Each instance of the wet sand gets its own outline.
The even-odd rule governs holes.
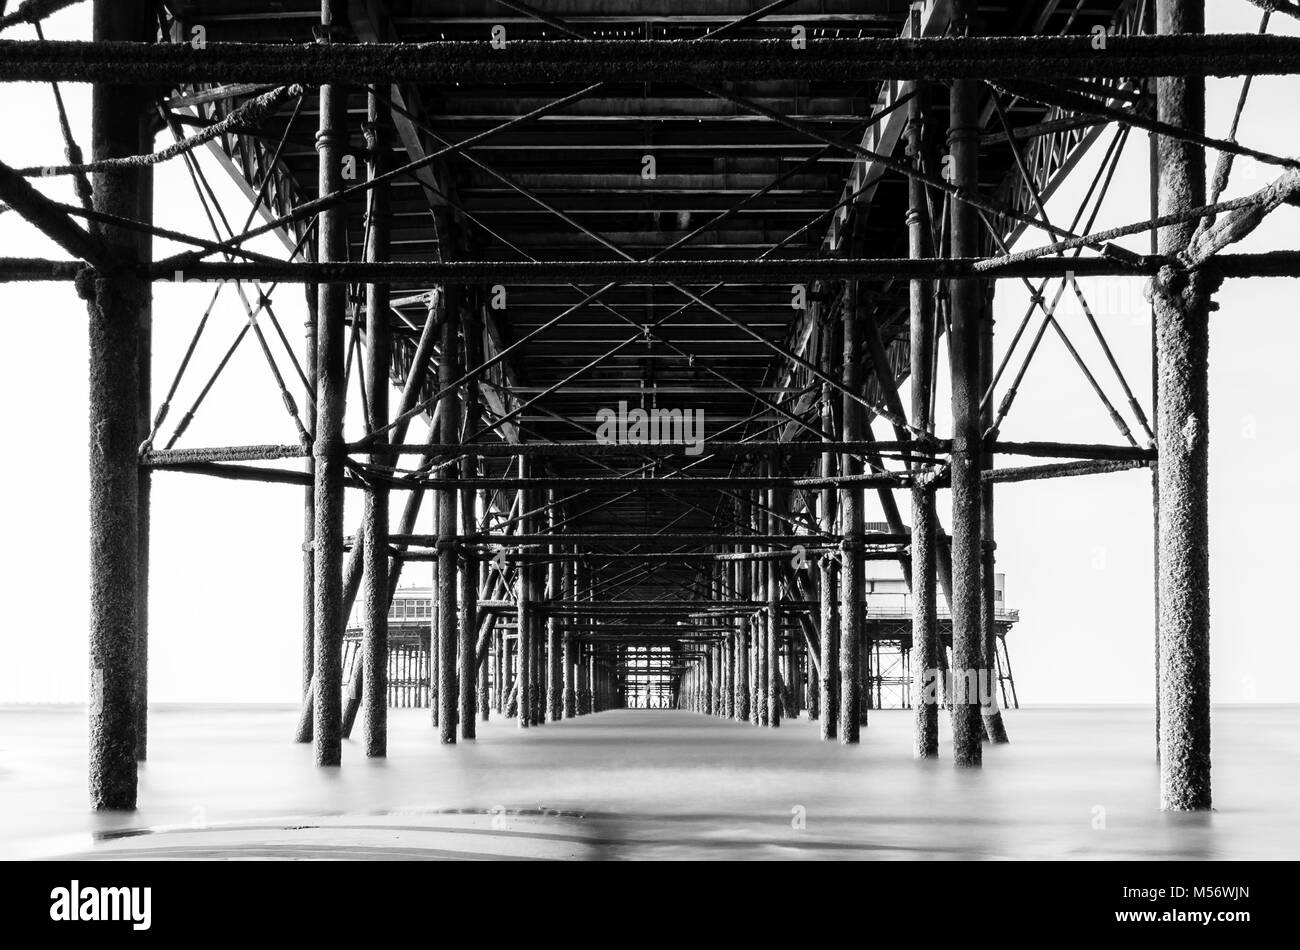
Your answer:
[[[876,711],[859,747],[819,742],[816,724],[797,719],[771,731],[683,712],[620,710],[522,731],[509,719],[480,724],[478,741],[440,747],[424,710],[391,710],[389,759],[366,761],[355,738],[345,744],[342,768],[317,769],[309,747],[289,742],[297,712],[290,707],[168,706],[151,710],[151,760],[141,769],[138,812],[94,815],[86,807],[84,710],[74,707],[0,707],[0,858],[355,858],[926,859],[965,858],[1294,859],[1300,856],[1298,706],[1218,707],[1214,714],[1215,812],[1203,815],[1164,815],[1158,811],[1152,711],[1135,707],[1034,708],[1006,712],[1012,745],[986,748],[983,771],[958,772],[945,755],[935,763],[910,757],[910,711]]]

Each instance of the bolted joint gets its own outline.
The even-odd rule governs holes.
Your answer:
[[[318,152],[322,151],[331,146],[342,147],[348,143],[348,135],[345,131],[338,129],[323,129],[317,131],[315,138],[315,146]]]
[[[74,288],[79,298],[87,302],[94,301],[96,294],[99,275],[97,271],[89,265],[85,265],[77,270],[74,279]]]
[[[366,121],[361,124],[361,131],[366,144],[366,156],[369,161],[374,162],[382,155],[383,136],[377,123]]]
[[[943,467],[938,465],[930,466],[917,466],[913,473],[912,480],[912,485],[925,491],[932,491],[936,483],[941,477]]]
[[[926,124],[923,118],[913,118],[909,117],[904,126],[902,137],[906,143],[905,154],[909,157],[916,158],[922,153],[921,144],[926,132]]]
[[[333,461],[340,461],[346,458],[346,442],[340,437],[323,438],[318,436],[313,446],[313,458],[319,463],[327,463]]]

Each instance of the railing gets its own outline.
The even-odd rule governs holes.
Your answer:
[[[889,619],[910,617],[912,610],[912,596],[907,593],[869,593],[866,598],[868,619]],[[1011,623],[1019,622],[1019,611],[999,605],[995,609],[995,618],[999,621]],[[951,614],[948,605],[939,594],[936,605],[936,616],[940,619],[951,619]]]

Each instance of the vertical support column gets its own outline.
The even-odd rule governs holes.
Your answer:
[[[722,686],[723,692],[723,708],[721,714],[728,719],[735,718],[736,688],[736,639],[734,634],[725,634],[722,643],[725,673]],[[734,601],[735,597],[733,586],[734,576],[726,562],[721,562],[720,569],[725,580],[722,595],[725,600]]]
[[[912,529],[911,548],[913,581],[912,586],[912,646],[910,656],[914,721],[914,753],[919,758],[938,757],[938,708],[943,697],[936,603],[935,566],[935,532],[936,518],[934,492],[928,485],[914,485],[912,491]]]
[[[821,649],[817,643],[813,643],[807,653],[807,671],[806,698],[809,721],[819,721],[821,717],[821,692],[820,677],[817,671],[817,664]]]
[[[748,603],[751,597],[748,580],[748,570],[745,562],[739,561],[734,564],[736,599],[746,605],[737,615],[735,635],[736,642],[735,653],[735,682],[734,719],[743,723],[749,719],[749,624]],[[740,524],[746,523],[742,514]]]
[[[136,721],[136,738],[135,755],[138,762],[147,759],[148,716],[148,664],[151,477],[151,468],[139,465],[137,476],[137,564],[134,697]],[[147,440],[152,427],[152,295],[150,289],[141,301],[138,324],[137,357],[138,389],[137,423],[140,444]],[[138,221],[153,222],[154,176],[152,166],[138,169]],[[145,152],[152,151],[155,126],[151,117],[141,114],[140,129],[141,150]],[[145,263],[152,260],[152,235],[140,231],[136,236],[138,258]]]
[[[563,694],[563,678],[560,636],[560,619],[553,609],[561,603],[561,585],[563,570],[559,559],[562,548],[552,540],[547,548],[553,557],[548,566],[548,601],[552,610],[548,613],[546,623],[547,650],[546,665],[546,718],[550,723],[562,719]],[[548,532],[553,533],[557,530],[556,526],[561,519],[556,506],[556,497],[553,489],[547,489],[547,516]]]
[[[469,544],[464,544],[460,564],[458,665],[459,711],[460,737],[475,740],[479,685],[479,669],[477,647],[479,622],[478,617],[479,563]],[[467,288],[461,300],[460,321],[463,339],[462,364],[465,371],[478,367],[481,361],[481,339]],[[461,537],[468,538],[477,533],[477,489],[463,488],[460,494]],[[469,435],[478,430],[480,405],[477,381],[465,386],[462,433]],[[477,476],[478,463],[477,456],[471,453],[463,457],[460,464],[460,476],[469,481]]]
[[[575,707],[575,716],[585,715],[589,712],[588,705],[586,670],[586,649],[582,640],[575,638],[573,644]],[[575,623],[579,622],[580,618],[574,617]]]
[[[530,638],[533,663],[531,673],[531,681],[534,685],[532,692],[531,721],[534,726],[544,725],[546,721],[548,662],[548,653],[546,637],[546,628],[540,611],[534,610],[531,620]],[[544,601],[545,569],[543,565],[538,564],[529,566],[534,587],[533,602],[538,605]],[[540,501],[543,496],[539,493],[534,495],[534,501]],[[542,523],[540,515],[536,524],[539,528]]]
[[[379,480],[365,490],[362,528],[357,542],[363,544],[362,676],[363,742],[367,757],[385,757],[387,739],[388,587],[389,487]],[[389,324],[389,284],[369,284],[366,295],[366,336],[364,378],[370,415],[366,427],[371,432],[389,424],[389,377],[391,358],[391,336]],[[390,211],[388,185],[381,183],[369,190],[369,240],[366,250],[366,260],[379,263],[389,258]],[[385,170],[387,144],[381,130],[380,104],[373,92],[369,95],[366,135],[370,158],[368,169],[372,181]],[[385,433],[376,438],[369,460],[375,467],[391,464],[388,452],[389,435]]]
[[[1203,810],[1211,808],[1209,675],[1208,398],[1209,299],[1213,289],[1204,271],[1184,273],[1167,266],[1153,283],[1159,416],[1157,433],[1159,528],[1158,533],[1160,802],[1162,810]],[[1162,136],[1158,142],[1160,214],[1178,214],[1205,203],[1206,195],[1204,147]],[[1203,134],[1205,122],[1204,80],[1167,76],[1157,80],[1157,117],[1192,134]],[[1205,0],[1158,0],[1157,31],[1163,35],[1203,33]],[[1186,249],[1198,222],[1193,219],[1159,231],[1160,253],[1172,256]]]
[[[531,725],[532,663],[531,627],[534,610],[531,566],[525,560],[516,564],[516,643],[517,667],[515,677],[518,726],[526,729]],[[532,534],[534,529],[534,517],[531,513],[533,492],[521,487],[519,503],[520,513],[519,534]],[[520,479],[527,479],[531,472],[528,456],[521,454],[518,458],[518,471]]]
[[[819,647],[821,670],[819,689],[820,720],[819,733],[823,741],[836,739],[838,720],[838,647],[840,622],[838,596],[839,561],[833,554],[825,553],[819,557]],[[819,528],[826,536],[834,536],[837,530],[836,489],[824,488],[819,493]],[[823,369],[829,376],[836,361],[838,335],[828,322],[822,326],[822,355]],[[828,437],[833,437],[835,431],[834,388],[824,382],[822,389],[821,428]],[[836,455],[827,451],[821,454],[820,473],[823,478],[833,477],[836,469]]]
[[[755,670],[753,699],[755,706],[757,725],[768,726],[770,712],[768,684],[770,673],[767,665],[768,653],[767,649],[769,620],[767,609],[767,570],[764,562],[757,560],[751,562],[754,578],[755,599],[764,605],[757,613],[754,628],[754,656]],[[757,490],[754,495],[753,516],[751,520],[751,533],[763,534],[767,521],[765,509],[767,498],[765,491]],[[762,475],[770,472],[770,467],[765,463],[756,470]],[[752,553],[761,550],[758,546],[751,546]]]
[[[960,767],[980,767],[982,760],[979,688],[985,660],[981,626],[982,535],[981,528],[980,336],[981,308],[979,280],[959,279],[950,281],[951,327],[949,341],[953,426],[953,443],[951,456],[953,601],[951,608],[953,635],[953,706],[954,762]],[[953,183],[961,189],[978,190],[978,82],[960,79],[951,85],[949,142]],[[951,256],[957,257],[980,254],[979,223],[974,207],[954,200],[951,213]]]
[[[510,641],[504,629],[498,629],[497,634],[497,662],[498,676],[494,683],[495,695],[495,710],[503,716],[509,715],[506,711],[510,702],[510,692],[514,676],[511,654]]]
[[[570,719],[576,716],[576,700],[574,656],[576,647],[572,634],[566,631],[562,635],[561,641],[563,680],[563,692],[561,714],[561,718]]]
[[[504,647],[500,632],[496,625],[499,621],[494,614],[484,620],[488,628],[488,651],[486,659],[486,669],[480,673],[480,692],[486,692],[486,704],[481,700],[480,710],[482,721],[488,721],[492,712],[496,712],[500,716],[504,682],[503,677],[503,665]],[[504,592],[495,595],[505,597]]]
[[[1009,740],[998,701],[997,690],[996,550],[994,485],[990,482],[981,482],[981,633],[983,644],[984,672],[979,681],[981,711],[985,736],[993,744],[1007,744]],[[988,282],[981,297],[983,316],[980,327],[980,393],[986,392],[991,385],[995,371],[994,354],[994,326],[993,295],[996,284]],[[990,430],[993,425],[995,406],[992,398],[983,405],[980,420],[980,433]],[[985,446],[980,456],[980,470],[992,470],[994,462],[991,446]]]
[[[718,717],[726,717],[726,700],[728,695],[725,638],[720,637],[711,643],[715,663],[714,704],[714,715]],[[717,562],[708,566],[709,576],[709,595],[715,602],[725,600],[725,567],[723,562]],[[706,621],[712,626],[717,624],[717,618]],[[718,547],[719,552],[725,548]]]
[[[1153,675],[1156,704],[1154,727],[1155,758],[1158,764],[1160,757],[1161,712],[1160,695],[1160,496],[1159,467],[1158,462],[1151,465],[1152,524],[1152,568],[1153,596],[1152,600],[1153,642]],[[1148,198],[1149,216],[1153,221],[1161,214],[1161,154],[1158,135],[1154,132],[1148,132]],[[1158,330],[1153,294],[1150,316],[1151,422],[1154,431],[1158,432],[1160,414],[1159,389]],[[1156,3],[1147,3],[1143,25],[1143,31],[1153,35],[1158,31]],[[1154,256],[1160,252],[1160,229],[1153,229],[1149,235],[1149,251]],[[1148,77],[1146,91],[1154,102],[1158,91],[1157,77]]]
[[[713,715],[713,698],[714,694],[712,686],[714,674],[713,652],[711,646],[704,645],[702,651],[703,658],[700,667],[702,676],[700,685],[701,689],[700,706],[699,711],[707,715]]]
[[[303,705],[294,738],[294,742],[305,743],[312,741],[314,698],[314,678],[315,594],[314,571],[315,489],[315,459],[310,454],[305,463],[305,472],[310,482],[303,490],[302,623],[301,662]],[[303,358],[303,368],[309,392],[303,406],[305,430],[314,437],[316,429],[316,336],[318,323],[319,285],[306,286],[308,318],[305,323],[305,350]]]
[[[711,641],[710,648],[714,659],[713,696],[713,715],[723,717],[725,713],[726,679],[727,675],[725,659],[725,651],[722,639]],[[715,598],[721,599],[721,575],[719,569],[713,588]],[[710,619],[711,624],[717,622]]]
[[[713,659],[712,706],[712,712],[714,716],[720,717],[724,715],[724,707],[723,698],[725,691],[724,686],[726,673],[725,669],[724,652],[720,641],[710,643],[709,649]]]
[[[785,694],[789,699],[789,704],[785,712],[791,718],[798,718],[800,712],[804,707],[804,679],[801,660],[800,636],[792,633],[785,639],[785,659],[788,678]],[[797,623],[796,615],[792,613],[791,619]]]
[[[344,361],[347,288],[343,283],[324,283],[319,286],[315,364],[317,421],[313,454],[315,462],[314,485],[313,575],[314,597],[314,658],[313,737],[316,765],[337,766],[341,759],[342,610],[344,411],[346,385]],[[316,142],[319,162],[319,195],[327,196],[341,189],[343,147],[346,141],[346,88],[328,83],[319,89],[320,123]],[[347,259],[344,209],[338,206],[322,211],[318,219],[318,260],[323,263]],[[324,26],[330,28],[329,3],[324,3]]]
[[[562,637],[563,665],[563,691],[562,714],[565,719],[574,718],[577,714],[577,698],[575,681],[577,648],[573,635],[569,630],[565,630]],[[581,564],[577,560],[565,560],[562,573],[562,602],[566,608],[576,604],[576,594]],[[569,627],[576,625],[576,617],[566,614],[564,622]],[[571,553],[576,556],[577,552],[576,546]]]
[[[96,277],[89,303],[89,381],[90,589],[89,790],[93,809],[135,809],[139,736],[143,646],[142,603],[147,593],[147,568],[140,555],[147,544],[147,511],[141,512],[142,484],[138,460],[141,417],[148,423],[149,404],[142,405],[141,363],[148,355],[150,289],[147,283],[127,273]],[[143,116],[148,101],[139,87],[95,84],[92,96],[92,161],[138,155],[144,147]],[[95,173],[93,180],[95,208],[132,219],[141,213],[142,181],[138,171]],[[96,1],[92,18],[95,40],[145,40],[148,21],[141,6]],[[144,249],[136,232],[98,225],[93,229],[115,255],[126,261],[135,261]]]
[[[437,629],[430,648],[437,653],[437,721],[440,741],[447,744],[456,743],[459,701],[457,657],[459,619],[457,600],[457,492],[454,488],[437,489],[437,554],[436,571]],[[439,357],[439,388],[445,392],[457,378],[458,362],[459,318],[462,300],[461,288],[449,285],[444,288],[446,302]],[[441,439],[446,444],[460,442],[460,393],[451,390],[442,398]]]
[[[492,702],[492,689],[499,688],[498,667],[498,655],[493,649],[495,638],[493,627],[495,623],[494,616],[488,615],[480,620],[476,617],[476,624],[481,627],[479,636],[486,637],[487,652],[476,671],[477,683],[477,699],[479,718],[482,722],[489,722]],[[481,583],[486,585],[487,572],[483,568],[483,563],[480,559],[478,575]],[[480,588],[488,591],[490,596],[493,589],[490,585]],[[483,497],[476,492],[476,497]]]
[[[765,701],[765,689],[762,683],[762,673],[761,658],[765,624],[760,620],[761,612],[756,607],[748,612],[750,638],[749,660],[750,704],[750,722],[756,725],[762,725],[762,712]],[[762,600],[762,587],[758,561],[747,561],[744,565],[751,591],[751,600],[755,605]],[[747,522],[747,531],[754,532],[755,520],[752,515]],[[757,549],[751,545],[749,549],[751,553]],[[750,495],[751,504],[755,496]],[[757,471],[756,467],[750,471]]]
[[[503,630],[498,634],[502,653],[502,672],[501,687],[498,694],[500,711],[504,716],[518,715],[518,689],[517,668],[518,641],[517,634],[513,642],[507,631]],[[516,581],[516,596],[521,585]]]
[[[782,679],[780,671],[781,617],[779,598],[779,566],[777,560],[769,559],[762,562],[766,575],[766,632],[765,643],[767,676],[766,689],[768,714],[767,725],[772,728],[780,727],[782,715]],[[768,511],[766,521],[768,535],[777,535],[788,530],[781,517],[787,510],[785,489],[773,486],[768,491],[767,503]],[[768,462],[767,475],[774,477],[779,474],[775,462]]]
[[[715,700],[716,694],[716,655],[711,643],[700,642],[700,648],[704,658],[702,668],[703,675],[701,684],[703,692],[702,699],[702,712],[711,716],[716,710]]]
[[[940,699],[936,597],[936,518],[934,490],[925,480],[918,478],[911,489],[912,521],[910,553],[912,566],[912,636],[911,661],[914,728],[914,753],[919,759],[938,756],[938,708]],[[927,280],[910,281],[910,419],[916,430],[932,431],[931,405],[935,335],[933,284]],[[933,257],[926,185],[914,178],[909,180],[909,205],[907,217],[910,256],[915,259]],[[916,169],[924,171],[926,154],[924,125],[929,106],[929,93],[925,83],[916,83],[909,104],[909,154]]]
[[[862,638],[859,650],[859,724],[863,727],[868,726],[869,712],[873,699],[872,653],[874,645],[871,626],[864,618],[862,629]],[[865,580],[864,582],[864,615],[865,613]]]
[[[577,673],[578,715],[587,715],[593,712],[589,658],[592,651],[591,645],[579,639],[577,654],[578,668]],[[581,578],[574,601],[586,603],[589,593],[595,588],[597,578],[589,563],[585,561],[582,564]],[[574,620],[575,624],[584,628],[589,625],[589,618],[584,615],[577,615]]]
[[[594,645],[587,643],[580,643],[580,714],[589,715],[595,712],[594,693],[594,682],[592,674],[592,660],[594,653]]]
[[[864,590],[863,545],[864,520],[862,491],[854,486],[847,486],[839,491],[839,504],[843,525],[843,560],[841,573],[840,701],[838,730],[841,744],[856,744],[859,740],[860,675],[859,671],[864,615]],[[857,282],[850,280],[845,285],[843,310],[842,383],[851,394],[861,390],[861,368],[862,345],[857,302]],[[846,395],[842,399],[843,441],[858,441],[861,436],[862,407]],[[848,476],[861,474],[863,464],[854,456],[846,452],[841,458],[841,475]]]

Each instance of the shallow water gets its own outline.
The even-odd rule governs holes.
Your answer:
[[[1214,711],[1214,813],[1171,816],[1158,811],[1152,711],[1135,707],[1034,708],[1005,713],[1012,745],[986,748],[984,770],[956,771],[948,759],[921,763],[910,758],[910,711],[876,711],[859,747],[819,742],[816,724],[798,719],[770,731],[684,712],[621,710],[526,730],[505,719],[481,724],[478,741],[442,747],[429,727],[427,710],[391,710],[389,759],[368,762],[355,740],[345,743],[342,768],[317,769],[309,747],[290,742],[297,711],[288,707],[174,706],[151,710],[150,761],[141,769],[138,812],[97,816],[86,808],[84,710],[70,707],[0,708],[0,857],[207,857],[868,858],[1293,859],[1300,856],[1300,820],[1293,803],[1300,780],[1300,706],[1219,707]]]

